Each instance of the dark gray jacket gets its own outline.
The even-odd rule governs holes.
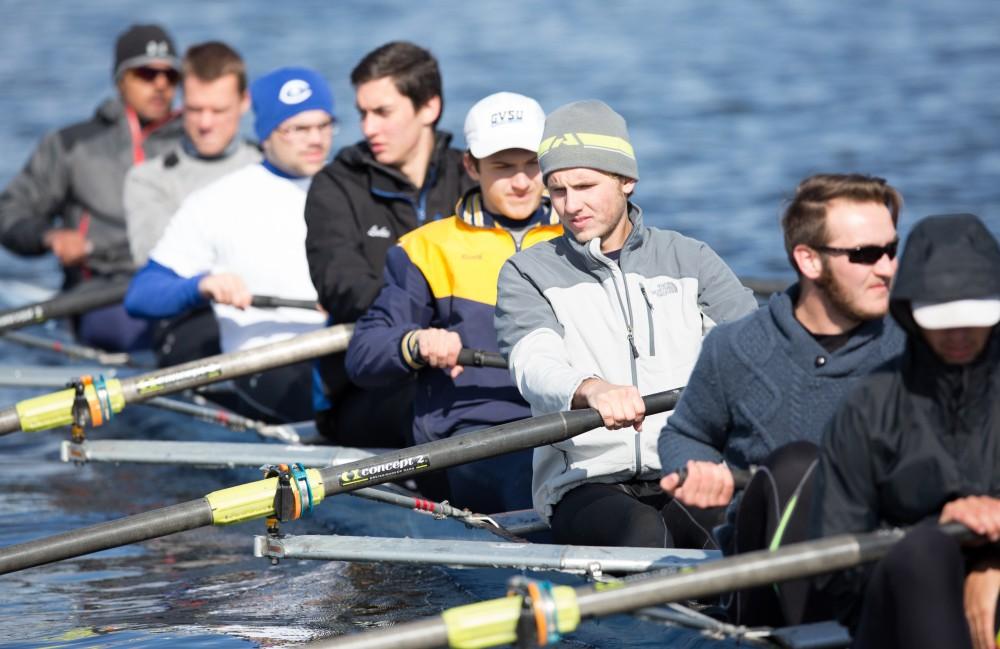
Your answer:
[[[902,258],[890,302],[890,312],[908,334],[907,349],[897,362],[861,381],[825,431],[812,511],[813,531],[818,536],[867,532],[883,526],[908,526],[937,518],[945,503],[968,495],[1000,496],[1000,334],[995,327],[986,351],[974,362],[961,366],[943,364],[927,345],[911,315],[912,300],[935,302],[983,298],[1000,294],[1000,247],[981,222],[970,214],[926,218],[914,228]],[[822,587],[839,606],[842,618],[851,623],[865,585],[864,568],[819,580]]]
[[[94,247],[85,264],[94,275],[111,275],[132,270],[133,266],[127,244],[122,196],[125,176],[134,163],[133,143],[123,104],[117,99],[109,99],[102,104],[91,119],[53,132],[44,137],[19,175],[14,178],[0,196],[0,243],[14,252],[24,255],[38,255],[47,252],[42,238],[46,231],[56,226],[57,218],[62,217],[62,227],[86,229],[86,236]],[[172,119],[147,134],[142,147],[147,158],[159,155],[179,141],[183,130],[179,119]],[[67,283],[74,283],[76,273],[67,270]]]

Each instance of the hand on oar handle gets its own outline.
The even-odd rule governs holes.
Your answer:
[[[661,481],[661,488],[683,504],[699,508],[715,507],[728,505],[732,499],[735,489],[733,476],[726,464],[701,461],[689,461],[681,471],[667,475]]]
[[[689,461],[685,467],[662,478],[660,483],[661,489],[686,505],[702,508],[729,505],[736,488],[745,488],[753,472],[739,469],[732,469],[725,464],[701,461]]]
[[[408,358],[416,368],[426,365],[435,368],[447,370],[452,379],[456,378],[464,371],[464,367],[459,363],[459,355],[462,350],[462,340],[458,333],[444,329],[436,328],[426,328],[412,331],[403,337],[404,356]]]
[[[573,409],[589,407],[597,410],[604,422],[605,427],[612,430],[633,426],[636,431],[641,431],[646,409],[642,396],[636,387],[631,385],[618,385],[596,378],[589,378],[582,382],[573,396],[572,405]]]
[[[78,230],[61,228],[47,231],[43,238],[44,245],[58,258],[62,266],[70,267],[80,265],[92,251],[93,245]]]
[[[204,276],[198,283],[199,293],[204,297],[216,303],[230,305],[243,310],[251,305],[253,296],[240,276],[232,273],[218,273]]]
[[[1000,499],[987,496],[966,496],[947,503],[944,507],[939,518],[939,523],[957,522],[961,523],[977,534],[984,536],[992,542],[1000,541]]]

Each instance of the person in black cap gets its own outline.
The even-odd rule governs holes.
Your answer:
[[[885,527],[917,526],[873,567],[845,571],[818,580],[819,592],[842,620],[854,629],[854,647],[902,648],[961,647],[996,647],[995,622],[1000,579],[1000,397],[1000,244],[975,215],[962,214],[928,217],[914,228],[903,254],[890,299],[890,312],[908,335],[906,351],[898,360],[860,383],[825,431],[812,506],[812,527],[816,536],[866,532]],[[990,543],[966,549],[940,531],[937,523],[960,522]]]
[[[92,118],[46,135],[21,171],[0,195],[0,243],[13,252],[24,255],[56,254],[65,272],[64,289],[85,281],[131,273],[133,265],[127,244],[122,197],[125,174],[131,166],[162,153],[179,141],[183,129],[172,110],[175,89],[180,77],[180,66],[172,38],[158,25],[134,25],[118,37],[112,74],[119,94],[101,104]],[[147,323],[129,318],[120,306],[110,306],[81,316],[77,323],[77,337],[86,343],[113,350],[135,349],[145,343]]]

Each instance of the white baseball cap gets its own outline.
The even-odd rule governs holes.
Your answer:
[[[920,327],[931,330],[972,327],[991,327],[1000,322],[1000,296],[981,299],[970,299],[936,303],[915,301],[911,304],[914,319]]]
[[[524,95],[508,92],[498,92],[482,99],[470,109],[465,120],[464,133],[469,150],[474,157],[481,159],[500,151],[508,149],[522,149],[536,152],[540,144],[545,122],[545,113],[537,101]]]

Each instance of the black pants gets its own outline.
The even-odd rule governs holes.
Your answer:
[[[343,446],[373,448],[400,448],[412,446],[413,402],[417,384],[413,381],[388,388],[363,389],[350,384],[341,387],[331,409],[316,414],[316,423],[319,433],[331,443]],[[442,495],[432,488],[426,495],[433,498]],[[445,481],[442,475],[438,480]]]
[[[154,351],[157,357],[157,362],[160,367],[166,367],[221,354],[219,327],[212,306],[204,306],[184,313],[173,318],[157,321],[153,326],[152,338]]]
[[[312,379],[311,362],[306,361],[286,366],[277,367],[267,371],[234,379],[234,389],[237,399],[233,407],[240,414],[270,423],[292,423],[313,419],[312,396]]]
[[[818,446],[801,440],[784,446],[773,452],[758,469],[744,491],[737,515],[733,547],[726,550],[741,553],[783,546],[809,540],[809,513],[813,492],[815,469],[818,459]],[[811,591],[811,580],[801,579],[737,592],[730,602],[729,615],[736,623],[751,626],[784,626],[828,619],[830,610]]]
[[[852,646],[861,649],[906,649],[939,648],[960,649],[972,647],[970,632],[964,613],[963,592],[966,565],[960,547],[955,540],[943,534],[934,525],[925,525],[913,530],[876,564],[866,588],[860,618]]]
[[[687,508],[661,491],[656,481],[619,484],[586,483],[569,491],[554,508],[550,523],[555,543],[606,546],[717,549],[710,529],[721,522],[725,508],[698,509]]]

